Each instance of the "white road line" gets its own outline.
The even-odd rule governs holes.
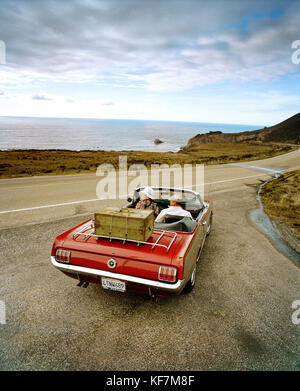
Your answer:
[[[25,211],[38,209],[55,207],[60,206],[70,205],[74,204],[85,203],[103,200],[98,198],[96,199],[85,200],[69,202],[56,204],[46,205],[33,207],[27,208],[19,209],[4,211],[0,211],[0,214],[8,213]]]
[[[265,171],[271,173],[281,174],[284,170],[282,170],[267,168],[258,166],[236,163],[230,163],[226,165],[232,166],[243,167],[252,169],[261,171]]]
[[[264,175],[269,175],[267,174],[259,174],[251,176],[237,178],[220,181],[218,181],[207,183],[204,184],[206,185],[216,184],[219,183],[230,182],[232,181],[246,179],[256,177]]]
[[[54,204],[39,206],[27,208],[17,209],[4,211],[0,211],[0,214],[4,214],[18,212],[34,210],[48,208],[75,204],[92,202],[104,200],[107,198],[96,198],[98,199],[83,200],[70,202]],[[242,177],[230,179],[219,181],[205,183],[205,185],[209,185],[228,182],[245,179],[252,178],[264,175],[268,175],[266,174],[258,174],[252,176]],[[198,186],[202,186],[200,185],[195,185]],[[187,186],[190,187],[194,187],[192,186]]]

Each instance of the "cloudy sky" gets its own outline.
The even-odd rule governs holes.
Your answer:
[[[221,0],[70,0],[66,2],[55,0],[0,0],[0,40],[5,43],[6,64],[0,64],[0,115],[63,117],[118,118],[211,122],[268,125],[276,123],[300,111],[300,63],[293,63],[292,56],[297,59],[297,39],[300,47],[300,2],[291,0]],[[3,46],[2,42],[0,57],[4,63]]]

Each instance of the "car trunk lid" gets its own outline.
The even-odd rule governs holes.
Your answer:
[[[99,268],[103,268],[103,262],[107,262],[111,257],[117,259],[125,261],[128,260],[167,266],[172,264],[172,258],[182,238],[180,234],[175,232],[158,230],[155,229],[152,235],[147,242],[132,242],[132,241],[100,237],[94,236],[94,232],[93,219],[69,231],[62,242],[65,249],[71,250],[72,254],[78,253],[78,261],[92,257],[94,260],[99,259],[98,265],[94,263],[94,267]],[[72,255],[74,262],[77,258]]]

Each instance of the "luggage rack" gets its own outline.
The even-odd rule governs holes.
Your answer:
[[[93,229],[94,227],[94,220],[91,224],[85,225],[78,231],[73,234],[73,239],[77,239],[79,236],[83,236],[85,240],[89,238],[90,237],[103,238],[109,239],[110,241],[115,240],[119,240],[123,242],[124,245],[127,242],[132,242],[137,244],[138,247],[141,243],[142,244],[150,245],[152,250],[157,246],[162,247],[166,249],[167,253],[171,247],[177,236],[177,232],[171,232],[163,230],[157,240],[153,243],[146,242],[142,241],[138,241],[130,239],[126,239],[122,238],[109,236],[99,235],[92,233],[87,233],[87,231]],[[167,234],[171,238],[170,242],[168,246],[163,244],[158,243],[165,234]]]

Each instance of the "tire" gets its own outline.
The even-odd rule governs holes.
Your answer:
[[[212,222],[213,218],[212,217],[212,213],[211,213],[207,229],[206,236],[207,237],[210,235],[212,226]]]
[[[195,266],[191,275],[191,276],[190,280],[189,280],[184,288],[184,292],[186,293],[190,293],[193,289],[195,285],[196,277],[196,263]]]

